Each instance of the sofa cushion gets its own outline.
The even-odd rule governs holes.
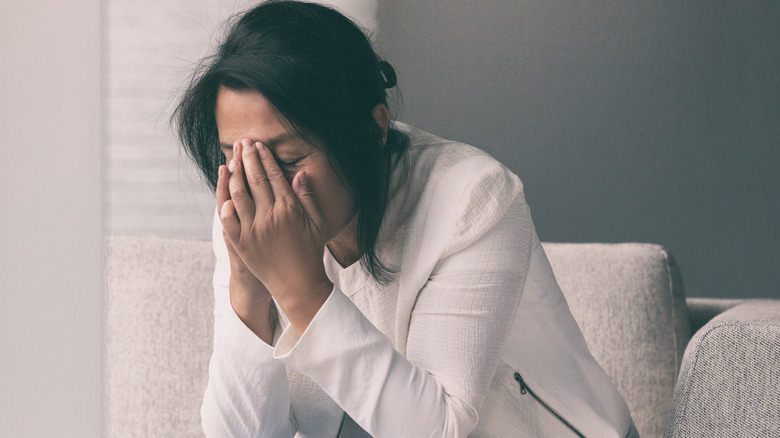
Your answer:
[[[107,284],[105,334],[106,430],[109,437],[202,436],[199,411],[207,380],[207,367],[212,348],[213,302],[212,279],[214,260],[210,242],[160,238],[149,236],[115,236],[108,239],[106,271]]]
[[[672,258],[661,246],[649,244],[545,243],[544,247],[574,317],[581,329],[592,353],[615,383],[628,404],[640,435],[644,437],[659,437],[663,435],[682,356],[690,335],[683,291],[679,275]]]
[[[686,350],[667,431],[669,437],[710,436],[715,437],[780,437],[780,343],[780,300],[758,300],[739,305],[717,316],[696,333]]]

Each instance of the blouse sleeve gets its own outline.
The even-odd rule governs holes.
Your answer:
[[[273,349],[247,328],[234,312],[230,303],[228,286],[230,275],[229,261],[219,218],[215,217],[212,237],[216,261],[213,284],[215,297],[214,322],[214,346],[209,365],[209,376],[201,411],[202,427],[207,437],[292,437],[295,431],[290,408],[290,397],[285,365],[273,358]]]
[[[336,288],[302,335],[285,329],[273,354],[289,366],[313,379],[366,431],[376,437],[420,436],[431,437],[464,437],[473,431],[479,421],[478,414],[487,394],[500,357],[500,351],[518,305],[527,274],[533,235],[533,228],[524,197],[520,194],[503,204],[502,211],[506,213],[486,230],[481,230],[472,241],[459,243],[459,250],[446,256],[438,262],[419,293],[411,316],[406,357],[394,350],[389,340]]]

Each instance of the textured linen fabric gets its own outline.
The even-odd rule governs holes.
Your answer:
[[[674,397],[673,406],[666,433],[667,437],[707,436],[728,438],[735,437],[780,437],[780,300],[758,300],[739,305],[717,316],[696,333],[686,350],[682,368]]]
[[[212,349],[211,335],[212,327],[213,292],[210,286],[210,274],[214,261],[209,242],[159,238],[150,236],[112,236],[107,243],[105,330],[105,361],[106,435],[112,437],[195,437],[204,435],[197,419],[206,383],[208,357]]]
[[[559,284],[586,339],[589,349],[611,378],[625,398],[640,435],[647,438],[659,437],[663,434],[684,349],[690,338],[684,295],[680,278],[673,259],[660,245],[634,243],[598,244],[544,243],[545,248]]]
[[[344,414],[372,436],[465,436],[478,427],[472,436],[492,436],[499,429],[507,436],[571,436],[572,432],[530,396],[523,394],[513,376],[517,370],[534,393],[586,436],[624,437],[632,422],[624,401],[598,363],[593,359],[560,291],[533,226],[519,179],[482,151],[397,124],[410,134],[411,144],[405,160],[394,170],[390,204],[378,239],[381,260],[398,269],[398,277],[389,286],[377,287],[360,268],[334,266],[328,251],[322,257],[335,288],[304,333],[297,333],[282,319],[273,348],[261,341],[245,327],[229,305],[229,263],[218,218],[214,228],[214,248],[217,259],[214,275],[215,297],[214,351],[209,366],[209,379],[202,410],[203,426],[208,436],[335,436]],[[498,398],[515,402],[498,405],[484,402]]]

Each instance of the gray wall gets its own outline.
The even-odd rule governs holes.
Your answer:
[[[623,1],[551,2],[546,0],[477,2],[460,0],[445,2],[398,0],[380,3],[380,48],[398,71],[404,103],[400,119],[446,137],[467,141],[490,152],[522,177],[539,234],[543,241],[653,242],[665,245],[679,261],[688,296],[747,297],[780,297],[780,67],[780,1],[630,2]]]

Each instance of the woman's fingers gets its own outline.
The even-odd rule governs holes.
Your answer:
[[[296,174],[293,180],[293,190],[300,203],[320,233],[327,234],[326,225],[320,209],[311,189],[306,173],[302,171]]]
[[[260,161],[256,145],[261,143],[253,143],[251,139],[244,139],[241,142],[240,152],[241,154],[240,158],[243,162],[246,174],[246,180],[253,198],[256,207],[262,210],[266,210],[272,208],[275,196],[269,183],[269,179]]]
[[[244,168],[241,158],[241,143],[237,143],[234,147],[234,156],[229,166],[230,174],[228,185],[230,198],[240,221],[251,225],[255,215],[255,205],[245,183]]]
[[[227,166],[221,165],[218,169],[218,179],[216,189],[216,193],[217,207],[218,211],[221,211],[224,202],[230,199],[229,187],[228,183],[230,176],[230,174]]]
[[[241,226],[232,200],[227,200],[222,205],[219,211],[219,215],[223,228],[224,235],[232,242],[237,242],[240,237],[240,230]]]
[[[276,159],[268,148],[260,141],[255,144],[263,168],[267,177],[267,181],[266,185],[270,184],[270,187],[273,192],[274,199],[288,198],[292,198],[294,194],[283,172],[276,161]]]
[[[229,249],[233,248],[230,242],[231,237],[237,239],[240,226],[239,219],[237,215],[233,204],[230,199],[229,182],[231,174],[227,166],[223,165],[218,168],[218,179],[216,191],[217,205],[220,220],[222,224],[224,236]]]

